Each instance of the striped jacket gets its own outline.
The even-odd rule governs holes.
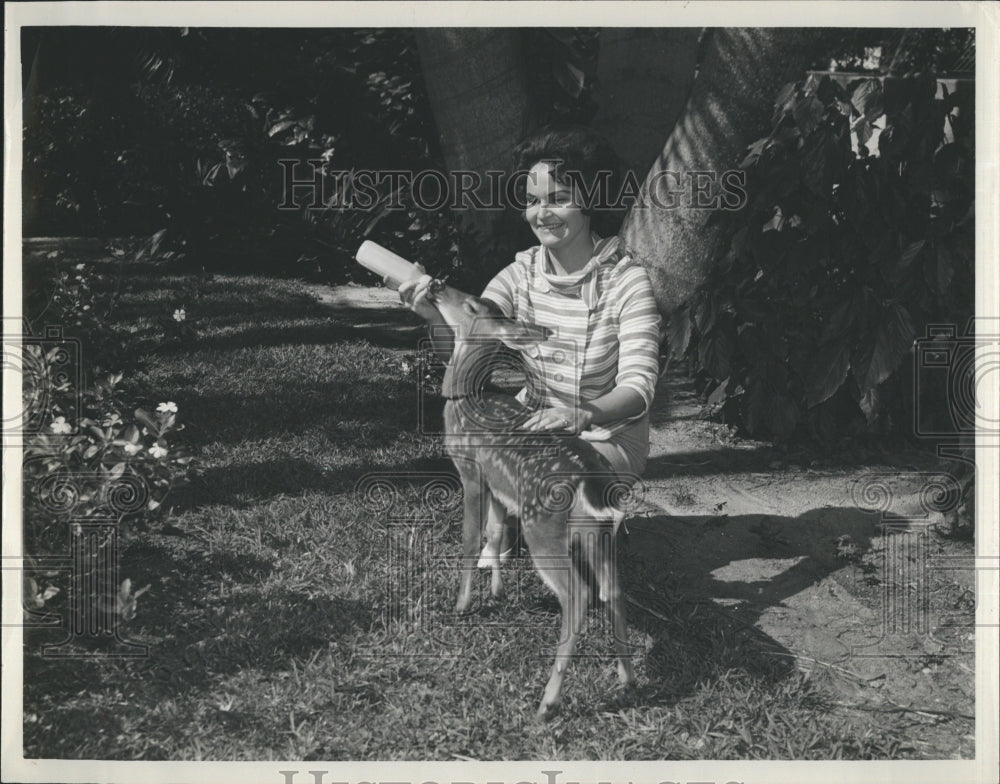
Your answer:
[[[541,245],[522,252],[488,284],[482,296],[496,304],[507,317],[548,327],[554,334],[550,339],[523,352],[527,370],[542,382],[545,397],[541,405],[575,407],[621,386],[636,390],[645,403],[644,412],[628,420],[590,427],[583,435],[592,440],[645,438],[648,447],[648,413],[659,371],[658,348],[660,320],[648,274],[640,264],[631,258],[617,236],[598,242],[592,260],[579,272],[565,277],[553,274],[546,250]]]

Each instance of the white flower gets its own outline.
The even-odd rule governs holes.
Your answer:
[[[184,308],[179,308],[174,311],[173,315],[173,319],[178,322],[183,322],[186,318],[186,312]]]
[[[50,425],[50,429],[57,434],[68,434],[72,432],[72,427],[66,420],[64,416],[59,416],[54,419]]]
[[[83,271],[85,269],[85,265],[84,263],[80,263],[80,264],[75,265],[75,270],[79,271]]]
[[[168,413],[176,413],[178,410],[177,405],[171,401],[162,402],[158,405],[156,410],[159,412]]]
[[[404,361],[401,365],[401,370],[402,368],[403,373],[408,374],[412,371],[412,367],[409,363]]]
[[[129,443],[124,444],[124,450],[127,454],[131,455],[135,455],[142,449],[141,445],[137,444]]]
[[[167,455],[168,454],[168,450],[158,444],[154,444],[148,451],[152,457],[158,459]]]

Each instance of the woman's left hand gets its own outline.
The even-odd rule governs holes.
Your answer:
[[[530,416],[522,426],[523,430],[540,431],[557,431],[578,434],[587,429],[591,423],[593,414],[584,408],[564,407],[542,408]]]

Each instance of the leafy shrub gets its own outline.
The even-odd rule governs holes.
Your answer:
[[[131,145],[114,143],[108,138],[115,123],[109,118],[100,116],[94,102],[71,87],[59,87],[46,94],[33,96],[26,105],[24,135],[24,224],[27,233],[72,234],[90,235],[105,231],[114,224],[120,231],[143,230],[149,226],[137,213],[135,195],[149,179],[149,161]]]
[[[33,333],[42,334],[41,325],[59,324],[66,332],[49,340],[26,341],[23,348],[25,411],[32,413],[23,454],[22,490],[25,551],[36,556],[65,551],[68,525],[86,519],[112,520],[121,534],[147,529],[164,515],[164,501],[171,489],[186,481],[193,460],[176,436],[184,428],[177,422],[177,405],[162,401],[152,413],[136,405],[137,392],[122,388],[123,371],[113,369],[126,357],[133,367],[138,355],[129,333],[109,328],[107,320],[117,304],[122,280],[114,282],[91,265],[58,259],[60,252],[54,251],[28,263],[31,282],[26,307]],[[37,610],[57,594],[57,586],[46,581],[54,575],[30,566],[25,575],[27,606]],[[190,326],[175,319],[178,338],[190,337]],[[134,595],[123,588],[133,601],[114,605],[134,610]],[[80,348],[80,356],[69,350],[73,340]]]
[[[55,394],[50,408],[52,419],[42,431],[32,436],[24,451],[24,484],[25,516],[30,542],[38,549],[61,544],[67,521],[98,516],[145,527],[162,512],[162,502],[173,485],[182,480],[192,459],[180,445],[170,445],[168,436],[183,429],[177,422],[177,406],[171,402],[159,403],[155,414],[139,408],[130,413],[119,388],[122,374],[109,374],[83,391],[61,390],[74,397],[70,402]]]
[[[843,86],[826,75],[783,86],[776,99],[772,133],[751,145],[742,166],[747,174],[748,205],[740,212],[714,218],[730,221],[731,241],[710,278],[673,317],[668,329],[671,355],[691,357],[711,408],[753,436],[786,439],[805,432],[824,442],[873,427],[892,432],[907,421],[909,359],[913,341],[929,322],[965,323],[972,312],[974,212],[973,207],[973,120],[971,98],[966,90],[936,98],[937,81],[932,77],[893,80],[860,79]]]

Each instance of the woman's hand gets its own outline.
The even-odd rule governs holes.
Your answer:
[[[593,416],[592,412],[585,408],[563,407],[542,408],[530,416],[522,426],[523,430],[538,431],[555,431],[579,434],[590,426]]]
[[[419,264],[415,264],[422,274],[420,278],[403,282],[398,289],[401,302],[414,312],[429,322],[433,323],[441,319],[436,307],[426,298],[433,278],[425,273],[425,268]]]
[[[432,281],[431,276],[427,275],[422,264],[415,265],[423,274],[419,278],[401,283],[398,289],[401,302],[426,321],[430,328],[430,335],[433,347],[441,360],[448,363],[454,348],[454,337],[437,308],[428,298],[430,285]]]

